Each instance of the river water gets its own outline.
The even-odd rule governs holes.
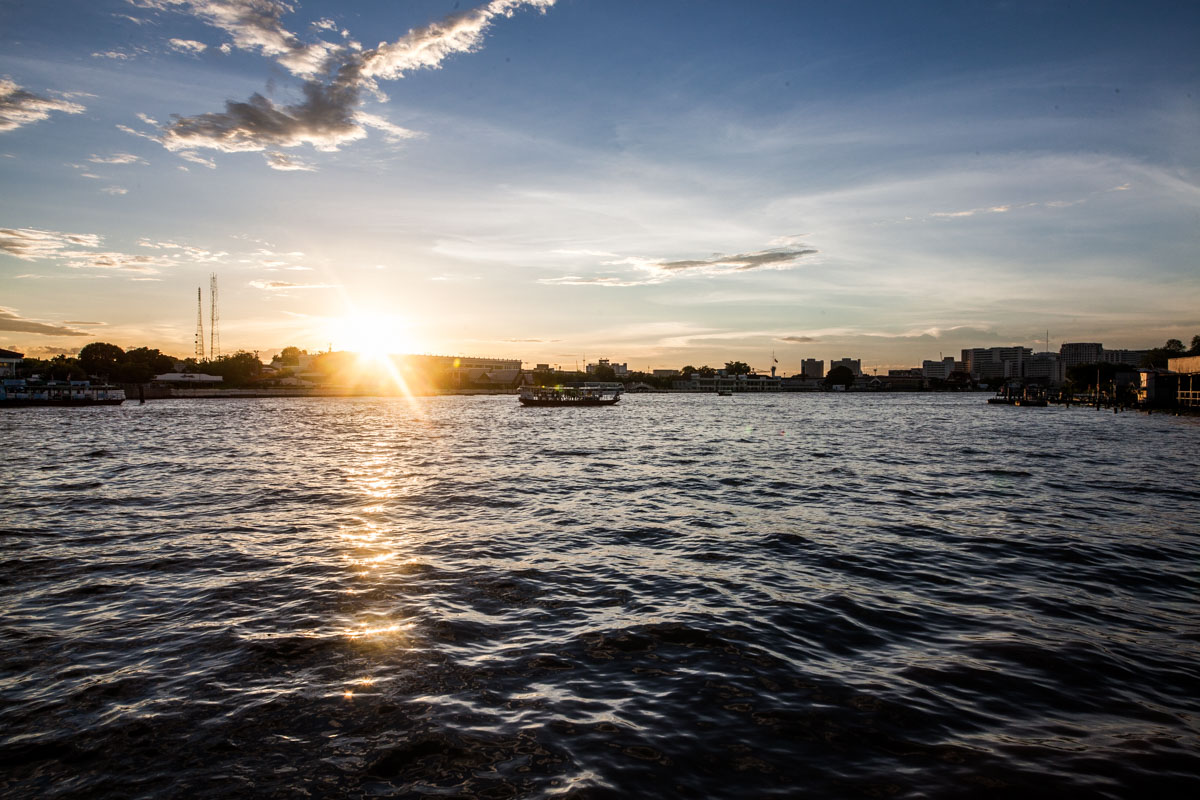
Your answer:
[[[1200,796],[1200,419],[1079,409],[987,407],[981,395],[816,395],[759,396],[628,395],[613,409],[520,409],[514,397],[157,401],[114,408],[0,410],[3,479],[0,487],[0,795],[7,797],[819,797]]]

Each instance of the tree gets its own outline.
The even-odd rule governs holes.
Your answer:
[[[848,388],[853,385],[855,376],[852,370],[843,365],[839,365],[829,371],[824,380],[825,386],[831,388],[838,385]]]
[[[1177,339],[1169,339],[1162,347],[1149,350],[1142,359],[1141,366],[1146,367],[1166,368],[1168,359],[1183,356],[1186,352],[1182,342]],[[1193,340],[1193,347],[1200,343],[1200,336],[1195,336]]]
[[[115,374],[119,365],[125,362],[125,353],[120,347],[109,343],[95,342],[84,346],[79,353],[79,364],[88,375],[97,377],[106,378]]]
[[[695,370],[702,377],[714,377],[716,374],[716,370],[710,366],[704,365]]]
[[[725,363],[725,370],[728,375],[750,375],[751,369],[747,363],[739,361],[731,361]]]
[[[215,360],[206,362],[203,366],[205,373],[221,376],[227,384],[236,385],[248,382],[259,376],[262,370],[262,364],[254,354],[244,351],[240,351],[232,355],[222,356]]]
[[[1191,347],[1189,351],[1189,355],[1200,355],[1200,335],[1193,335],[1191,342]]]
[[[288,346],[282,350],[278,357],[279,361],[285,366],[299,366],[299,357],[302,355],[307,355],[307,350],[302,350],[293,346]]]
[[[691,365],[687,365],[682,368],[681,373],[684,378],[690,379],[691,375],[697,371],[696,367]]]
[[[615,370],[609,365],[602,364],[595,367],[593,374],[594,378],[601,381],[614,381],[616,377]]]
[[[173,358],[162,353],[157,349],[142,347],[130,350],[125,353],[124,362],[117,371],[115,379],[128,383],[145,383],[149,381],[156,375],[172,371],[175,362]]]

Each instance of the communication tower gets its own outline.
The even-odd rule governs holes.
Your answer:
[[[210,278],[210,344],[209,351],[211,360],[217,360],[220,356],[219,319],[218,296],[218,286],[216,273],[211,273]]]
[[[197,287],[197,323],[195,337],[195,356],[197,361],[203,361],[205,357],[201,291],[201,287]]]

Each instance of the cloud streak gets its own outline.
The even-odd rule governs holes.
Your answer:
[[[804,257],[817,254],[818,250],[810,247],[793,245],[766,249],[760,251],[730,255],[717,254],[705,259],[659,260],[636,256],[602,262],[605,266],[622,266],[633,267],[647,275],[643,277],[593,276],[586,277],[574,275],[540,279],[539,283],[550,285],[591,285],[611,287],[628,287],[658,284],[682,275],[700,275],[715,276],[761,270],[785,270],[795,268]]]
[[[75,114],[81,113],[86,110],[83,105],[63,99],[56,99],[39,96],[25,90],[8,78],[0,78],[0,132],[7,132],[48,118],[52,112]]]

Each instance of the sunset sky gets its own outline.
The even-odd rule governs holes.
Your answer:
[[[439,0],[89,0],[82,2],[0,1],[0,346],[35,355],[72,351],[93,340],[192,354],[198,285],[203,287],[207,339],[209,274],[219,275],[222,350],[350,349],[371,338],[398,352],[489,355],[571,366],[605,356],[639,369],[741,360],[766,370],[774,352],[786,374],[800,370],[800,358],[860,357],[865,369],[909,366],[965,347],[1076,341],[1139,349],[1200,332],[1200,3],[947,2],[943,3],[498,0],[480,5]]]

